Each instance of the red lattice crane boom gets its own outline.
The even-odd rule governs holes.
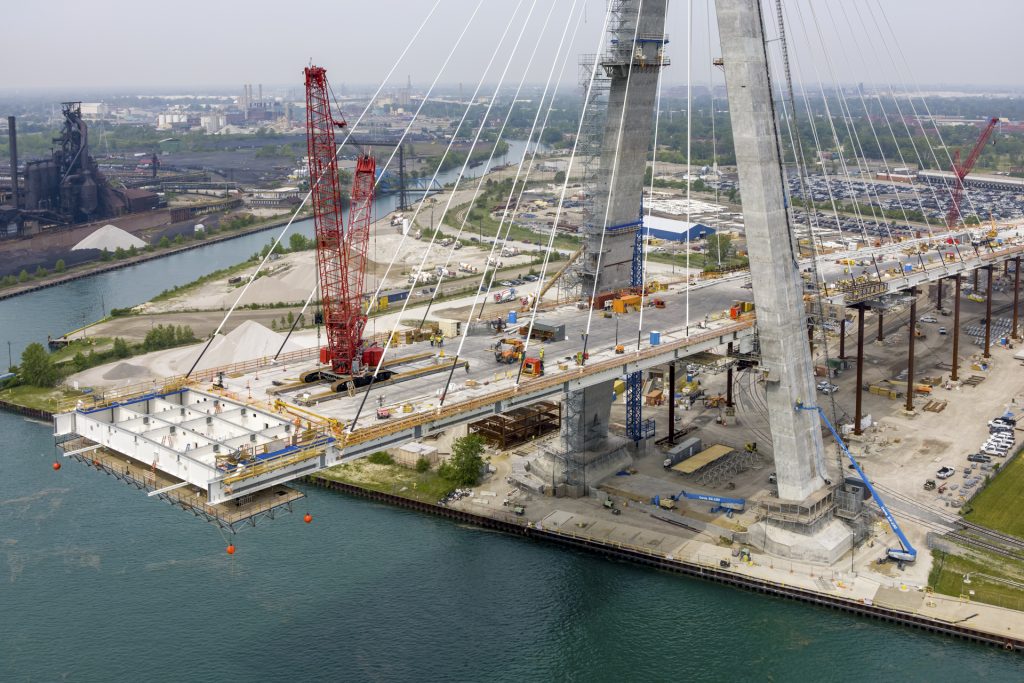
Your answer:
[[[961,216],[961,204],[964,187],[963,180],[972,170],[999,120],[998,118],[990,118],[986,126],[964,164],[960,164],[960,151],[956,151],[952,168],[954,176],[952,192],[952,201],[946,217],[946,225],[949,230],[953,230]]]
[[[360,154],[356,165],[350,205],[348,230],[345,231],[334,129],[346,127],[346,121],[332,117],[330,102],[331,96],[325,69],[311,65],[305,69],[309,174],[314,215],[317,265],[327,347],[321,350],[321,362],[330,364],[335,373],[351,375],[358,367],[366,318],[362,305],[367,250],[374,192],[375,162],[370,155]]]

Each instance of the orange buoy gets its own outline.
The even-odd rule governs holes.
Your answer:
[[[53,470],[56,471],[61,469],[61,465],[59,461],[54,461],[53,465],[52,466]]]
[[[304,522],[308,524],[312,522],[313,518],[311,514],[307,513],[306,513],[304,517]]]
[[[229,544],[226,549],[227,554],[232,555],[235,553],[235,547],[233,544]]]

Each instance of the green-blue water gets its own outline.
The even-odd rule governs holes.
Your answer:
[[[227,556],[218,530],[72,460],[55,473],[49,427],[0,413],[0,430],[6,443],[0,474],[0,681],[183,681],[342,680],[430,681],[829,680],[1024,680],[1024,660],[1015,655],[689,579],[654,572],[310,488],[297,512],[236,536],[237,555]],[[310,526],[300,520],[307,509],[316,517]]]

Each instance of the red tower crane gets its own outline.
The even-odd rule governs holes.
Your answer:
[[[358,369],[366,318],[363,308],[363,291],[375,181],[375,160],[368,154],[360,153],[356,165],[351,195],[348,230],[344,224],[334,128],[346,127],[346,121],[332,117],[330,102],[330,91],[324,67],[310,66],[305,69],[309,174],[314,215],[317,265],[327,347],[321,350],[321,363],[330,363],[333,373],[349,375]]]
[[[961,215],[961,203],[964,187],[963,181],[973,168],[999,120],[993,117],[988,122],[967,159],[965,163],[960,164],[960,151],[956,151],[952,169],[954,176],[954,184],[952,190],[952,202],[946,217],[946,225],[948,230],[954,230]]]

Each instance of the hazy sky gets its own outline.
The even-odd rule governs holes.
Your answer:
[[[267,86],[301,85],[301,68],[311,59],[327,68],[333,84],[377,84],[388,72],[436,0],[307,0],[303,2],[195,0],[156,3],[113,0],[25,0],[4,4],[4,58],[0,88],[131,88],[166,91],[261,82]],[[1020,71],[1024,0],[786,0],[789,39],[795,54],[794,70],[809,79],[833,80],[819,45],[827,43],[835,75],[842,82],[900,82],[907,77],[894,71],[885,44],[905,68],[895,49],[902,49],[918,83],[1024,86],[1024,72]],[[421,90],[434,78],[476,6],[481,8],[440,79],[443,84],[463,83],[467,94],[472,91],[491,55],[497,56],[486,81],[496,83],[531,6],[535,6],[505,82],[515,86],[538,39],[541,45],[527,81],[542,83],[553,60],[560,33],[569,21],[573,0],[442,0],[391,81],[404,82],[407,74]],[[578,55],[596,51],[606,0],[577,0],[587,10],[573,45],[565,81],[576,82]],[[686,0],[671,0],[668,27],[672,65],[666,73],[666,83],[686,82]],[[709,43],[707,0],[694,0],[694,82],[708,81]],[[883,41],[868,11],[881,20],[880,5],[901,41]],[[506,26],[510,32],[503,47],[498,42]],[[553,2],[554,8],[546,30],[541,31]],[[718,43],[713,20],[711,42]]]

